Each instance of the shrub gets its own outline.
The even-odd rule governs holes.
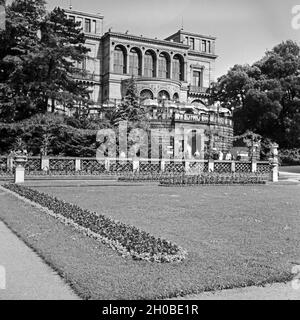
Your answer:
[[[182,260],[186,257],[187,253],[184,249],[169,241],[160,238],[156,238],[148,233],[137,228],[120,222],[87,210],[83,209],[76,205],[68,203],[46,194],[26,187],[14,184],[6,184],[4,187],[31,201],[36,203],[49,210],[57,216],[57,218],[63,217],[75,223],[82,229],[83,228],[99,236],[101,240],[116,250],[124,256],[129,255],[135,259],[156,262],[178,262]]]
[[[300,149],[296,149],[283,149],[279,151],[279,159],[282,165],[300,165]]]

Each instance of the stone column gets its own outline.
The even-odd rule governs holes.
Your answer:
[[[164,172],[165,170],[165,162],[163,159],[161,162],[161,171]]]
[[[189,161],[185,161],[185,173],[188,173],[190,169],[189,163],[190,165]]]
[[[111,159],[107,158],[105,160],[105,167],[106,171],[110,171],[110,160]]]
[[[257,172],[257,162],[255,158],[252,158],[251,165],[251,172],[253,173]]]
[[[75,171],[81,171],[81,159],[80,158],[76,158],[75,161]]]
[[[278,143],[277,145],[276,143],[271,146],[271,151],[272,155],[271,162],[272,169],[271,174],[271,181],[274,182],[278,182],[279,172],[278,155]]]
[[[136,159],[131,160],[133,161],[133,171],[135,171],[139,172],[139,161],[140,160]]]
[[[236,165],[235,161],[232,161],[231,164],[231,172],[235,172],[235,163]]]
[[[208,170],[209,172],[213,172],[214,170],[214,160],[213,159],[209,159],[208,162]]]
[[[49,158],[44,156],[42,156],[41,159],[41,170],[45,171],[49,171],[50,170],[49,163]]]
[[[14,158],[16,166],[14,176],[14,181],[16,184],[19,183],[24,183],[25,177],[25,164],[27,161],[27,156],[23,155],[19,155]]]
[[[24,183],[25,175],[25,168],[22,166],[17,166],[15,169],[14,181],[16,184],[19,183]]]

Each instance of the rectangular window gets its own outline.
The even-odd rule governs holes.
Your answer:
[[[181,80],[180,73],[181,69],[180,71],[180,61],[178,60],[173,60],[172,65],[172,78],[175,80],[179,80],[177,81]]]
[[[74,22],[75,22],[75,16],[70,15],[69,18],[71,20]]]
[[[208,53],[212,53],[212,48],[211,41],[208,41]]]
[[[92,20],[92,28],[91,32],[93,33],[97,33],[96,22],[96,20]]]
[[[91,31],[91,20],[89,19],[85,19],[85,27],[84,31],[90,33]]]
[[[167,70],[167,63],[166,59],[159,59],[159,68],[158,73],[159,71],[159,77],[163,78],[167,78],[168,77]]]
[[[189,37],[185,37],[185,44],[187,44],[188,46],[189,42]]]
[[[195,39],[194,38],[190,38],[190,48],[193,50],[195,50]]]
[[[124,72],[124,59],[123,52],[120,50],[115,50],[114,53],[114,72],[116,73],[123,74]]]
[[[153,69],[153,59],[151,55],[147,55],[146,53],[144,60],[145,67],[144,68],[144,76],[147,77],[153,77],[154,74]]]
[[[199,71],[193,71],[193,81],[192,85],[196,87],[201,87],[202,83],[202,73]]]
[[[206,40],[202,40],[202,51],[205,52],[207,51],[207,44]]]

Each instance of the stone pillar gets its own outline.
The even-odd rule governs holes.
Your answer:
[[[279,172],[278,154],[278,143],[277,145],[276,143],[271,146],[271,151],[272,155],[271,162],[272,169],[271,174],[271,181],[274,182],[278,182]]]
[[[41,161],[41,170],[44,171],[49,171],[50,169],[49,162],[49,158],[44,156],[42,156]]]
[[[188,173],[190,169],[189,163],[190,165],[189,161],[185,161],[185,173]]]
[[[7,158],[7,169],[8,171],[12,171],[13,170],[13,166],[14,162],[13,156],[9,155]]]
[[[19,183],[24,183],[25,175],[25,168],[22,166],[17,166],[15,169],[14,181],[16,184]]]
[[[133,162],[133,171],[135,171],[139,172],[139,160],[132,160]]]
[[[81,171],[81,159],[80,158],[76,158],[75,161],[75,171]]]
[[[253,158],[251,162],[251,172],[253,173],[257,172],[257,162],[255,158]]]
[[[213,159],[209,159],[208,162],[208,170],[209,172],[213,172],[214,170],[214,160]]]
[[[144,67],[145,63],[144,59],[145,61],[145,55],[143,51],[141,54],[141,55],[140,59],[141,57],[140,68],[141,68],[140,72],[140,76],[142,76],[143,78],[144,74]]]
[[[110,171],[110,160],[111,159],[107,158],[105,160],[105,167],[106,171]]]
[[[235,163],[236,165],[235,161],[232,161],[231,164],[231,172],[235,172]]]
[[[161,171],[164,172],[165,170],[165,162],[163,159],[161,162]]]

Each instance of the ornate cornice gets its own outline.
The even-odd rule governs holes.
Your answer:
[[[122,39],[147,43],[156,44],[173,48],[178,48],[186,50],[189,49],[189,46],[181,43],[168,41],[166,40],[161,40],[143,37],[132,35],[122,33],[114,32],[108,32],[104,34],[103,39],[107,37],[113,37],[118,39]]]
[[[194,50],[188,50],[188,56],[193,56],[204,57],[208,58],[215,59],[219,56],[217,55],[203,52],[199,52]]]

